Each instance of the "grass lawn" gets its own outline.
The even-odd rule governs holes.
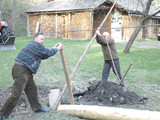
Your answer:
[[[124,54],[123,51],[125,44],[123,43],[116,43],[116,45],[119,55],[122,77],[126,71],[131,63],[134,63],[126,76],[124,80],[125,82],[125,88],[136,93],[141,96],[147,96],[149,101],[144,105],[134,105],[129,107],[129,108],[149,110],[160,111],[160,53],[160,49],[143,49],[133,46],[128,54]],[[100,45],[94,41],[80,65],[74,76],[71,81],[73,85],[77,84],[81,85],[88,86],[88,80],[95,78],[97,81],[101,80],[101,76],[103,67],[103,56]],[[65,83],[65,78],[63,70],[62,61],[61,63],[60,53],[57,53],[56,55],[46,60],[42,61],[39,69],[36,75],[34,75],[36,84],[39,85],[54,86],[63,87]],[[11,69],[14,63],[14,60],[20,51],[32,38],[28,37],[17,37],[15,43],[16,50],[0,51],[0,90],[10,86],[13,84],[11,73]],[[64,54],[67,62],[67,66],[70,74],[75,66],[89,43],[89,41],[72,40],[52,39],[49,38],[45,40],[44,45],[49,48],[53,47],[57,42],[61,42],[64,46]],[[160,41],[157,41],[157,39],[153,39],[149,40],[140,40],[140,43],[147,43],[151,44],[153,43],[160,44]],[[109,78],[109,81],[116,82],[116,77],[111,70]],[[42,118],[44,117],[42,114]],[[61,118],[57,119],[58,120]]]

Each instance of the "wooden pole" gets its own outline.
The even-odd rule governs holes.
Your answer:
[[[65,58],[63,50],[60,50],[60,53],[63,66],[66,80],[69,92],[71,103],[72,104],[74,104],[74,100],[72,90],[70,79],[68,72],[67,64]]]
[[[125,108],[107,107],[102,106],[88,105],[60,105],[57,110],[60,112],[63,112],[69,114],[73,116],[76,116],[82,118],[94,120],[160,120],[160,112],[156,111],[141,110],[129,109]]]
[[[121,81],[117,72],[117,70],[114,63],[113,58],[109,45],[108,41],[107,40],[107,45],[111,59],[114,69],[115,72],[118,80],[119,82],[120,85],[121,83]]]
[[[133,64],[131,63],[124,75],[121,80],[121,82],[122,82],[124,78]]]
[[[57,110],[58,105],[59,106],[62,96],[64,93],[67,87],[67,85],[66,83],[62,90],[58,98],[54,107],[54,110]]]
[[[92,43],[96,37],[96,34],[94,34],[94,35],[87,47],[84,52],[80,58],[78,62],[74,68],[70,76],[70,79],[74,78],[73,77],[73,76],[77,70],[79,66],[86,54],[88,50],[92,44]],[[55,106],[55,108],[56,110],[58,106],[62,97],[62,96],[64,93],[67,87],[67,85],[64,85],[64,86],[58,99]],[[115,1],[113,5],[108,13],[98,28],[99,30],[103,25],[104,23],[107,19],[109,15],[114,7],[116,3],[116,0]]]
[[[77,70],[80,64],[84,58],[88,50],[92,44],[97,35],[95,33],[94,35],[87,47],[82,55],[79,60],[72,72],[70,76],[71,79]],[[103,25],[104,23],[107,19],[109,15],[114,7],[116,3],[116,0],[115,1],[113,5],[104,19],[98,28],[99,30]]]
[[[39,32],[40,21],[39,23],[39,20],[36,24],[36,28],[35,33]]]
[[[55,28],[56,26],[55,38],[59,37],[58,36],[58,31],[57,33],[58,28],[57,24],[58,26],[57,21],[58,21],[57,18],[58,20],[57,16],[57,12],[55,18],[56,16],[56,22],[55,26],[56,24]]]

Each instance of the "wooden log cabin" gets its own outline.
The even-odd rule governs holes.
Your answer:
[[[59,38],[70,39],[91,39],[94,34],[96,28],[98,27],[105,17],[113,4],[114,3],[110,0],[55,0],[49,0],[48,3],[45,3],[39,6],[26,11],[28,17],[27,24],[28,32],[28,36],[32,36],[35,33],[36,29],[37,23],[39,23],[39,31],[45,33],[43,34],[47,37]],[[102,32],[107,31],[111,34],[111,37],[115,39],[117,41],[126,41],[129,39],[133,32],[135,28],[125,28],[128,27],[135,26],[139,25],[140,17],[140,15],[136,14],[132,14],[136,11],[142,12],[142,8],[141,7],[137,7],[137,0],[118,0],[114,9],[102,27],[104,29],[100,31]],[[137,39],[146,38],[155,38],[160,30],[160,26],[155,26],[153,27],[146,27],[142,29],[137,37]],[[153,16],[153,17],[147,20],[146,25],[156,24],[160,24],[160,14],[156,15],[158,16]],[[155,11],[156,9],[156,3],[155,5]],[[153,13],[153,7],[151,10],[152,10]]]

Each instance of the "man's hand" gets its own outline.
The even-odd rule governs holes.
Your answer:
[[[59,50],[64,48],[62,43],[59,43],[57,47],[58,49]]]
[[[101,35],[99,28],[98,27],[95,33],[98,35]]]
[[[64,48],[62,43],[58,42],[60,43],[58,43],[52,48],[58,48],[58,50],[59,50]]]
[[[54,48],[58,47],[59,43],[58,43],[52,48]]]

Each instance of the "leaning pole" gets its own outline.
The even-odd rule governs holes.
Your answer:
[[[95,33],[90,42],[83,53],[78,62],[74,68],[70,76],[69,75],[70,81],[73,77],[73,76],[77,70],[80,64],[84,58],[88,50],[92,44],[97,35]],[[56,110],[58,106],[65,91],[67,87],[67,85],[66,83],[61,91],[60,96],[59,96],[54,109]],[[99,30],[101,28],[107,19],[109,15],[114,7],[116,3],[116,0],[115,1],[111,8],[107,14],[102,22],[98,28]]]

